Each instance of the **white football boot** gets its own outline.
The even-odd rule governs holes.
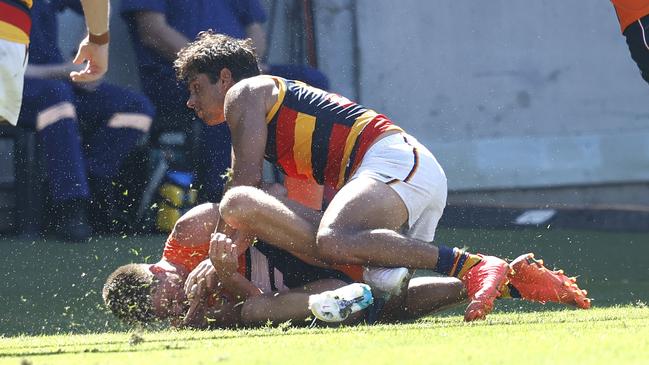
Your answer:
[[[373,303],[373,298],[371,289],[368,285],[360,283],[354,283],[335,290],[309,296],[308,307],[312,312],[316,318],[326,322],[340,322],[346,319],[350,314],[355,313],[366,308]]]

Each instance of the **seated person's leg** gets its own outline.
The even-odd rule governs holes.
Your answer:
[[[88,162],[88,170],[93,199],[93,224],[100,230],[110,229],[113,205],[115,201],[114,180],[123,162],[150,128],[154,113],[153,106],[144,95],[122,88],[104,83],[92,92],[76,90],[79,118],[83,126],[85,150]]]
[[[317,69],[314,68],[307,65],[301,65],[297,64],[293,65],[289,64],[279,64],[269,65],[268,74],[281,77],[288,79],[298,80],[306,83],[312,86],[325,90],[329,90],[329,81],[326,75]]]
[[[50,192],[56,213],[51,216],[56,217],[55,228],[61,238],[74,241],[85,241],[91,233],[86,221],[87,220],[85,206],[90,195],[87,180],[86,165],[82,152],[76,106],[74,104],[74,97],[71,85],[64,81],[28,79],[25,82],[23,106],[19,122],[20,126],[37,131],[45,160],[45,164],[49,181]]]
[[[215,126],[208,126],[201,123],[202,129],[198,149],[198,154],[195,158],[200,172],[199,176],[199,180],[202,186],[201,194],[203,199],[207,201],[216,202],[220,201],[223,195],[225,183],[224,176],[231,165],[231,138],[229,129],[225,123]]]

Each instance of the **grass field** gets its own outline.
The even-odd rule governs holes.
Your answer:
[[[0,364],[37,364],[152,363],[172,359],[179,364],[216,363],[313,363],[317,362],[368,363],[520,363],[548,364],[575,363],[649,364],[649,310],[644,303],[649,303],[649,235],[539,229],[510,230],[460,230],[440,229],[436,240],[451,245],[466,246],[475,251],[497,254],[512,259],[522,253],[534,252],[551,266],[561,267],[570,275],[579,274],[581,286],[589,290],[594,308],[589,311],[567,311],[557,305],[526,304],[519,301],[498,301],[496,310],[486,322],[468,325],[461,322],[460,308],[418,322],[394,326],[359,327],[335,330],[279,328],[252,330],[200,332],[168,331],[138,333],[114,320],[101,305],[100,291],[105,278],[116,266],[131,262],[158,261],[165,236],[95,238],[90,243],[70,245],[52,240],[22,240],[15,237],[1,237],[0,308]],[[489,361],[482,361],[483,350],[488,354]]]
[[[465,325],[460,316],[432,317],[408,324],[351,327],[338,329],[307,329],[286,327],[231,331],[171,331],[112,333],[31,337],[18,337],[0,340],[0,364],[215,364],[298,364],[307,363],[330,364],[547,364],[646,364],[649,359],[649,309],[644,306],[627,306],[595,309],[588,311],[569,310],[521,313],[502,313],[490,316],[487,321]]]

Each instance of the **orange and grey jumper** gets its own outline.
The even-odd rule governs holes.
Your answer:
[[[21,44],[29,44],[29,36],[31,28],[31,21],[30,10],[32,6],[32,0],[0,0],[0,38],[9,41]]]
[[[357,168],[366,152],[379,135],[387,131],[402,130],[385,116],[377,113],[344,97],[315,88],[301,82],[271,76],[280,91],[279,98],[266,117],[268,132],[265,154],[265,158],[288,176],[316,182],[321,185],[338,190],[347,182],[353,171]]]

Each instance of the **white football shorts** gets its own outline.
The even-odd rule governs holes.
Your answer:
[[[396,191],[406,205],[408,212],[408,227],[404,234],[410,237],[429,242],[433,241],[436,228],[445,208],[447,197],[447,180],[444,171],[431,152],[413,137],[405,133],[398,133],[383,138],[374,144],[366,153],[361,163],[350,180],[361,176],[369,177],[387,184]]]
[[[0,38],[0,120],[3,119],[15,126],[19,116],[22,99],[24,76],[28,60],[28,45],[11,42]]]

